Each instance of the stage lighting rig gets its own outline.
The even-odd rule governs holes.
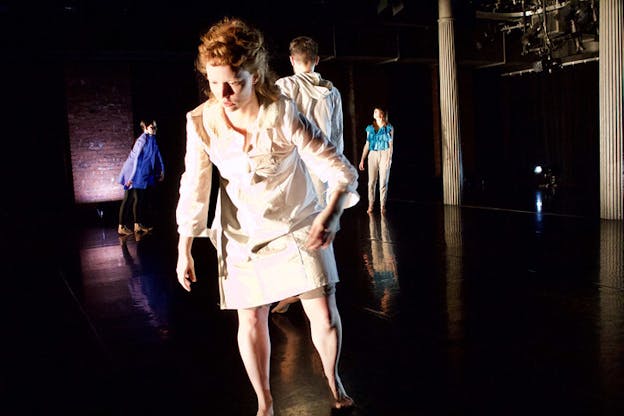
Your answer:
[[[550,71],[559,67],[561,58],[585,52],[584,41],[598,40],[598,0],[475,0],[476,18],[483,21],[496,22],[497,30],[507,35],[518,31],[521,45],[521,56],[535,56],[539,58],[534,64],[536,70],[540,68],[545,71]]]

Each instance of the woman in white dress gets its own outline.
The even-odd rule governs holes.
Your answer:
[[[197,69],[207,77],[210,89],[209,99],[187,114],[187,143],[184,172],[180,185],[180,197],[176,213],[179,234],[177,274],[180,284],[188,291],[196,278],[191,248],[194,237],[210,237],[217,250],[219,269],[219,283],[222,309],[236,309],[239,317],[238,341],[241,357],[258,399],[258,415],[273,415],[273,401],[269,384],[270,343],[268,321],[270,304],[290,296],[299,296],[310,322],[312,339],[320,357],[337,409],[352,406],[354,401],[346,394],[338,373],[342,331],[340,317],[336,306],[335,289],[338,276],[332,245],[343,209],[355,205],[359,199],[357,192],[357,171],[324,136],[322,132],[298,112],[294,103],[282,96],[268,67],[268,58],[262,34],[239,19],[223,19],[202,36],[197,59]],[[207,222],[213,164],[218,167],[221,178],[214,220],[209,229]],[[328,183],[326,207],[319,204],[308,169]]]

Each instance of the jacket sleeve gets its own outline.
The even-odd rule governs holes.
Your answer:
[[[332,115],[331,126],[331,142],[335,144],[339,153],[344,153],[343,125],[343,121],[342,102],[340,94],[337,89],[334,95],[334,103]]]
[[[157,156],[155,172],[158,175],[164,175],[165,171],[165,169],[163,159],[160,151],[158,147]]]
[[[133,162],[132,169],[130,175],[128,176],[128,180],[134,180],[136,174],[138,163],[139,156],[146,142],[146,136],[144,132],[136,141],[130,154],[130,158]]]
[[[328,183],[327,198],[328,202],[333,192],[340,191],[348,193],[344,208],[353,207],[359,200],[359,195],[357,191],[358,172],[342,153],[338,152],[336,147],[325,137],[321,130],[299,113],[292,102],[287,102],[283,117],[284,134],[292,140],[306,166],[318,176],[322,181]]]
[[[195,115],[187,113],[187,133],[186,152],[184,160],[185,170],[180,180],[179,199],[176,211],[176,218],[178,226],[178,232],[181,236],[194,237],[209,237],[208,218],[210,197],[212,181],[212,163],[198,129],[203,129],[200,115]]]

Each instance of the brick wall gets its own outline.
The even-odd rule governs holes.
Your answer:
[[[123,198],[123,189],[116,181],[120,170],[134,143],[131,93],[130,70],[127,64],[119,63],[98,62],[84,63],[73,62],[66,65],[65,76],[68,124],[75,203],[90,203],[117,200]]]

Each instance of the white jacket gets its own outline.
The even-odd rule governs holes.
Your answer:
[[[339,152],[343,153],[344,148],[343,129],[343,117],[341,96],[338,90],[330,81],[323,79],[319,73],[313,72],[308,73],[301,73],[279,79],[276,83],[280,88],[283,94],[295,101],[298,108],[304,115],[308,119],[316,124],[326,136],[331,143],[335,145]]]
[[[341,153],[325,139],[318,128],[300,115],[292,101],[283,97],[275,103],[261,106],[256,127],[252,133],[254,146],[248,153],[243,150],[244,137],[225,122],[220,104],[213,100],[209,100],[187,114],[187,146],[185,160],[185,170],[180,183],[180,197],[176,211],[179,235],[184,236],[210,236],[218,252],[221,307],[225,309],[247,308],[268,304],[339,280],[332,248],[309,250],[304,246],[312,221],[321,209],[308,173],[308,169],[328,183],[328,195],[337,190],[346,191],[348,195],[345,208],[355,205],[359,199],[357,192],[357,171]],[[209,230],[207,222],[211,187],[212,164],[218,167],[221,177],[219,195],[213,223]]]

